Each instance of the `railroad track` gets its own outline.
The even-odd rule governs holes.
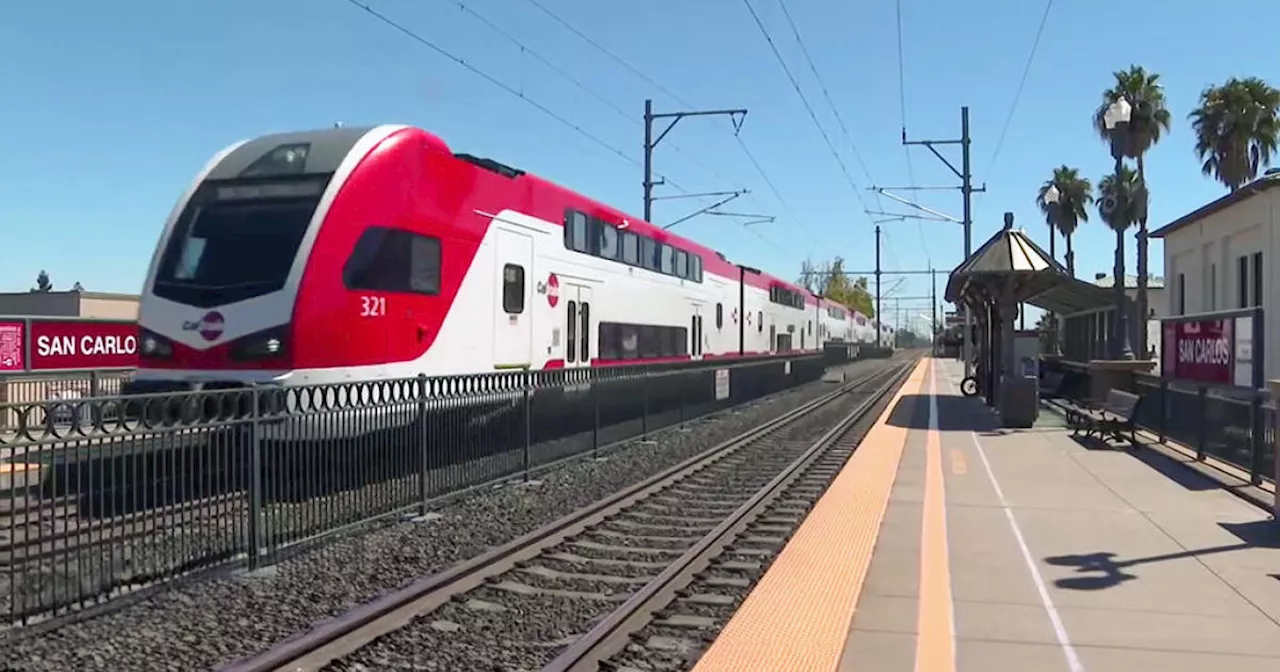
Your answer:
[[[582,510],[440,574],[428,576],[286,640],[257,655],[222,667],[223,672],[410,669],[443,670],[588,670],[643,661],[636,669],[682,669],[707,635],[716,633],[853,451],[874,410],[905,377],[916,361],[892,361],[884,369],[844,384],[831,393]]]

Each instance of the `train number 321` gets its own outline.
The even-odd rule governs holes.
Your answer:
[[[361,316],[366,317],[373,317],[384,316],[386,313],[386,301],[385,297],[368,296],[361,296]]]

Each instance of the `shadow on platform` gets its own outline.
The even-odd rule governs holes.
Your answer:
[[[1065,567],[1075,567],[1077,572],[1092,575],[1058,579],[1053,584],[1062,589],[1091,591],[1106,589],[1139,578],[1136,574],[1126,573],[1126,569],[1144,564],[1259,548],[1280,548],[1280,533],[1269,519],[1245,523],[1218,523],[1221,527],[1240,539],[1241,543],[1194,549],[1189,549],[1173,553],[1122,560],[1117,560],[1116,554],[1109,552],[1099,552],[1048,557],[1044,561],[1051,565]],[[1280,575],[1269,575],[1279,579]]]
[[[946,395],[937,395],[938,428],[941,431],[961,431],[990,432],[1000,429],[999,418],[980,399]],[[930,395],[908,394],[901,397],[890,413],[886,423],[892,426],[920,430],[930,430]]]

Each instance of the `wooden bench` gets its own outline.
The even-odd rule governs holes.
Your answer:
[[[1133,393],[1112,389],[1107,392],[1105,399],[1099,402],[1086,401],[1083,405],[1068,410],[1067,423],[1073,430],[1073,434],[1084,432],[1085,436],[1096,436],[1101,439],[1110,437],[1119,440],[1127,439],[1132,443],[1137,443],[1134,419],[1142,397]]]
[[[1066,377],[1064,373],[1052,371],[1047,371],[1039,382],[1039,391],[1041,398],[1047,398],[1060,396],[1061,390]]]

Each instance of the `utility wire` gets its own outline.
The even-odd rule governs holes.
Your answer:
[[[819,85],[824,97],[834,116],[843,135],[848,142],[857,161],[869,184],[876,183],[866,164],[829,93],[827,88],[813,61],[796,24],[795,24],[784,0],[777,0],[812,74]]]
[[[545,6],[538,0],[524,0],[530,4],[621,66],[677,103],[692,110],[693,105],[637,68]],[[740,147],[761,178],[787,214],[793,221],[803,227],[803,223],[780,192],[770,177],[739,135],[735,133],[734,137]]]
[[[900,99],[900,117],[903,136],[906,137],[906,125],[905,66],[903,33],[902,26],[902,0],[896,0],[895,4],[896,16],[897,54],[898,75]],[[914,187],[916,183],[910,149],[905,143],[903,149],[908,175],[908,185]],[[931,257],[921,221],[916,220],[915,224],[927,259],[931,263]],[[912,202],[918,205],[918,195],[913,189],[909,197]]]
[[[800,98],[813,123],[819,132],[854,194],[861,204],[864,211],[870,210],[856,183],[849,174],[847,167],[832,143],[829,136],[818,120],[812,107],[780,53],[778,49],[756,11],[749,0],[742,0],[746,6],[794,89]]]
[[[346,0],[350,5],[363,10],[383,23],[400,32],[440,55],[445,57],[512,95],[519,98],[559,123],[575,131],[593,143],[635,166],[641,166],[640,162],[620,149],[586,130],[539,102],[523,94],[523,93],[439,46],[411,29],[382,14],[368,5],[358,0]],[[667,183],[675,185],[667,178]]]
[[[461,0],[452,0],[458,7],[495,32],[547,67],[608,108],[633,125],[642,125],[642,122],[636,119],[634,114],[627,112],[595,90],[576,78],[564,69],[556,65],[537,51],[484,16]],[[716,178],[728,180],[714,168],[694,157],[686,156],[710,171]],[[667,183],[682,193],[690,192],[664,175],[660,175]],[[685,153],[679,146],[672,144],[672,149],[684,155]]]
[[[1055,0],[1048,0],[1038,27],[1018,85],[994,151],[986,172],[989,173],[999,155],[1017,108],[1021,96],[1025,87],[1036,53],[1053,6]]]

